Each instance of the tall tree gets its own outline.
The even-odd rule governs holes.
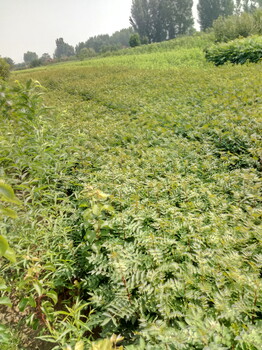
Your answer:
[[[31,64],[31,62],[38,59],[38,55],[34,52],[26,51],[28,52],[24,53],[24,61],[27,65],[30,64]]]
[[[169,18],[168,25],[168,35],[169,39],[174,38],[178,35],[185,34],[191,29],[192,29],[194,23],[192,14],[193,0],[180,0],[174,1],[170,0],[172,1],[168,1]]]
[[[135,31],[139,33],[140,37],[146,37],[150,40],[152,39],[151,30],[151,26],[150,13],[149,6],[150,0],[133,0],[132,2],[131,13],[130,22]]]
[[[193,27],[193,19],[192,12],[193,0],[133,0],[132,4],[130,22],[136,32],[140,33],[140,37],[148,37],[149,42],[156,42],[174,38],[180,34],[186,34]]]
[[[257,8],[260,7],[262,7],[262,0],[236,0],[235,3],[235,13],[238,14],[242,12],[251,12]]]
[[[56,48],[54,53],[54,57],[60,59],[60,58],[73,56],[75,54],[74,49],[74,47],[64,42],[63,38],[60,38],[56,40]]]
[[[213,21],[217,19],[220,16],[228,16],[233,14],[234,10],[234,1],[232,0],[199,0],[197,7],[201,29],[202,30],[204,30],[212,26]]]

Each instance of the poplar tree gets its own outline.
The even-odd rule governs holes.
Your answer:
[[[193,28],[193,16],[192,14],[193,0],[133,0],[132,4],[130,22],[135,31],[139,33],[140,37],[147,37],[150,42],[158,42],[174,38],[178,35],[182,34],[186,34]]]
[[[245,12],[251,12],[257,8],[260,7],[262,7],[262,0],[236,0],[235,3],[235,13],[240,14],[238,13]]]
[[[152,40],[151,29],[151,24],[149,6],[149,0],[133,0],[132,2],[131,13],[130,22],[132,26],[137,33],[139,33],[140,37],[147,37],[150,41]]]
[[[232,0],[199,0],[197,7],[199,17],[199,21],[201,29],[201,30],[205,30],[210,27],[212,26],[214,20],[215,20],[220,16],[228,16],[233,14],[234,10],[234,1]]]

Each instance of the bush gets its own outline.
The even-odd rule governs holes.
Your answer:
[[[130,37],[129,43],[130,47],[134,47],[139,46],[141,45],[141,41],[140,37],[138,33],[134,33],[136,34],[132,34]]]
[[[251,62],[256,63],[262,58],[262,37],[257,36],[256,38],[255,36],[251,38],[239,39],[224,44],[214,45],[209,48],[205,50],[205,56],[208,61],[213,62],[217,66],[222,65],[227,62],[230,62],[234,64],[243,64],[247,62],[247,61]]]
[[[6,61],[6,60],[0,57],[0,79],[3,78],[1,79],[5,80],[9,77],[10,73],[10,66]]]
[[[213,25],[215,37],[216,42],[227,42],[235,39],[241,37],[246,37],[257,34],[262,34],[262,9],[259,9],[252,13],[248,13],[244,12],[240,16],[236,15],[225,18],[224,17],[220,17],[215,21]]]

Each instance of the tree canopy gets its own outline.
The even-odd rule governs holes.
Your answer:
[[[56,48],[54,54],[54,58],[60,59],[64,57],[67,57],[74,56],[75,52],[74,49],[74,47],[66,43],[65,43],[63,38],[60,38],[56,40]]]
[[[4,60],[9,64],[10,68],[13,68],[15,64],[13,60],[9,57],[4,57]]]
[[[133,0],[132,4],[130,22],[135,31],[138,32],[141,38],[146,37],[148,38],[149,42],[158,42],[174,38],[178,35],[182,34],[186,34],[193,28],[193,17],[192,12],[193,0]]]
[[[238,13],[243,12],[241,11],[247,12],[251,12],[260,6],[262,6],[262,0],[236,0],[235,3],[235,12]]]
[[[131,27],[129,28],[125,28],[119,31],[114,32],[111,36],[107,34],[104,34],[95,36],[88,38],[86,42],[81,42],[76,46],[75,50],[77,55],[79,55],[81,50],[84,48],[91,49],[95,51],[96,53],[100,53],[108,51],[112,51],[123,48],[129,46],[129,41],[130,37],[133,33],[133,29]]]
[[[228,16],[233,14],[234,10],[234,1],[232,0],[199,0],[197,7],[199,17],[199,21],[201,29],[202,30],[212,27],[213,21],[217,19],[220,16]]]
[[[35,52],[27,51],[28,52],[24,53],[24,62],[28,65],[30,65],[32,61],[34,61],[38,59],[38,55]]]

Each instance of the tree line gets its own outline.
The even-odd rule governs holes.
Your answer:
[[[51,63],[75,58],[80,59],[84,59],[92,57],[105,52],[119,50],[119,49],[129,47],[129,43],[130,37],[134,32],[133,27],[128,28],[118,31],[114,32],[111,36],[107,34],[94,36],[89,38],[86,42],[81,42],[75,47],[65,42],[63,38],[59,38],[55,40],[56,47],[52,58],[48,53],[44,53],[40,58],[35,52],[28,51],[24,53],[23,58],[24,62],[19,64],[14,65],[13,61],[9,57],[7,59],[12,61],[11,69],[13,67],[20,69],[27,67],[31,68]]]
[[[189,34],[194,31],[193,8],[193,0],[133,0],[131,10],[130,22],[134,30],[139,36],[140,43],[147,42],[152,43],[172,39],[178,36],[178,35]],[[225,17],[243,12],[250,12],[262,5],[262,0],[199,0],[197,7],[200,27],[202,31],[212,27],[213,22],[220,16]]]

